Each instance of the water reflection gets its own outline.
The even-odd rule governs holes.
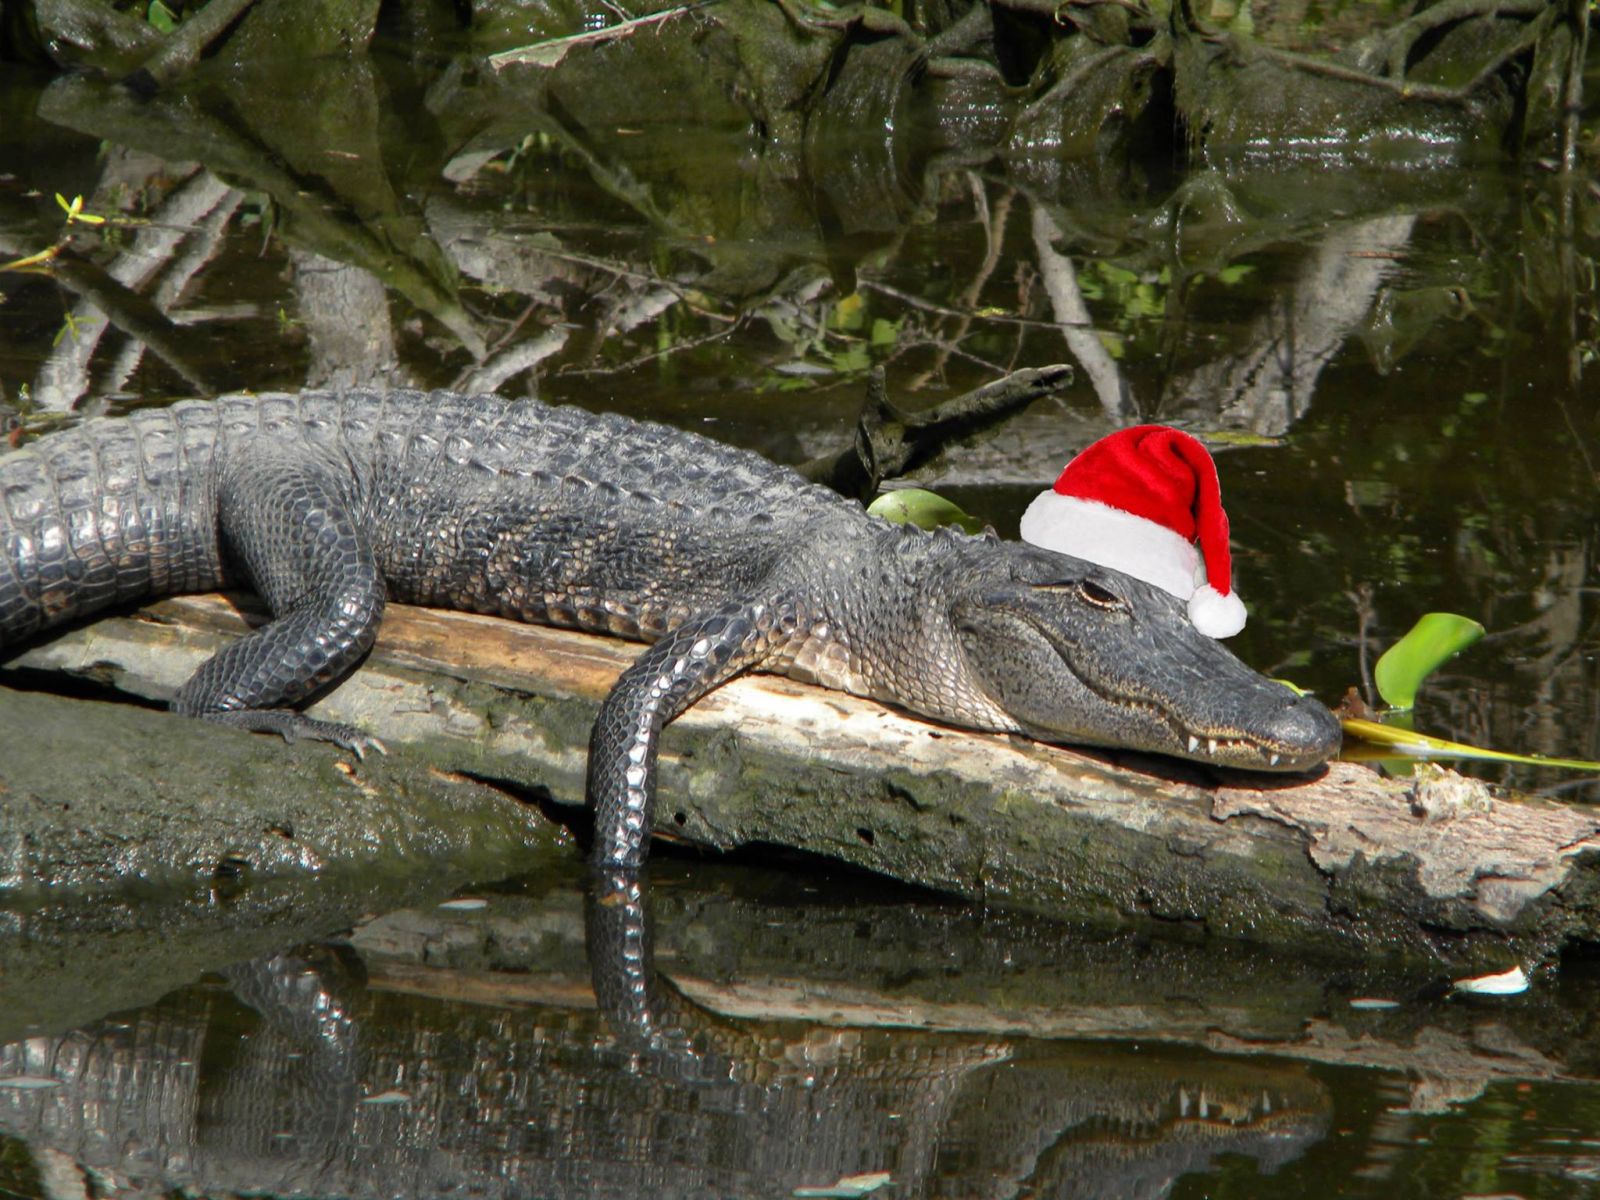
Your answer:
[[[301,1195],[773,1196],[859,1174],[887,1171],[899,1196],[1166,1196],[1176,1178],[1234,1154],[1271,1173],[1326,1134],[1332,1098],[1304,1064],[1177,1054],[1112,1043],[1042,1041],[999,1032],[927,1032],[910,1004],[899,1027],[828,1020],[828,1003],[807,1003],[803,977],[780,984],[761,969],[729,984],[768,998],[764,1018],[719,1015],[656,970],[649,896],[633,884],[551,888],[534,898],[494,896],[482,918],[429,909],[396,912],[359,930],[349,942],[257,958],[132,1012],[0,1047],[0,1132],[14,1139],[41,1173],[104,1181],[116,1190]],[[849,948],[790,904],[740,901],[739,915],[790,924],[835,960]],[[914,972],[924,953],[905,944],[898,969]]]
[[[858,1174],[888,1172],[896,1196],[1184,1197],[1227,1177],[1240,1195],[1308,1196],[1330,1172],[1397,1196],[1410,1172],[1459,1183],[1458,1161],[1429,1153],[1428,1143],[1512,1123],[1502,1139],[1518,1156],[1473,1170],[1571,1183],[1592,1167],[1593,1149],[1577,1131],[1600,1101],[1584,1084],[1600,1065],[1583,981],[1567,997],[1546,988],[1496,1004],[1445,1001],[1427,976],[1320,966],[1130,935],[1100,940],[1043,921],[931,902],[861,881],[667,863],[651,891],[559,871],[478,893],[482,908],[417,907],[368,919],[348,935],[220,968],[150,1004],[140,962],[99,972],[109,1015],[58,1030],[48,1020],[126,930],[58,939],[71,915],[21,914],[0,950],[0,1013],[32,1009],[34,1028],[0,1046],[0,1153],[12,1194],[42,1197],[89,1186],[148,1193],[398,1196],[774,1196]],[[171,956],[191,954],[206,903],[162,913]],[[29,946],[53,960],[54,976],[27,967]]]

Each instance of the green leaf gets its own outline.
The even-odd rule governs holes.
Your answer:
[[[1389,748],[1407,756],[1426,759],[1451,758],[1491,761],[1600,772],[1600,762],[1508,753],[1476,747],[1376,722],[1346,717],[1342,723],[1345,732],[1351,736],[1372,744]]]
[[[147,9],[147,22],[162,33],[170,33],[178,26],[177,15],[161,0],[152,0]]]
[[[915,488],[893,490],[879,495],[868,508],[868,512],[895,523],[908,524],[929,530],[948,525],[954,525],[973,535],[981,533],[985,527],[984,522],[966,513],[953,503],[930,491]]]
[[[99,225],[105,223],[106,218],[84,211],[83,206],[83,199],[81,195],[75,195],[72,201],[68,202],[59,191],[55,196],[56,201],[65,213],[67,223],[80,222],[92,225]]]
[[[1410,631],[1381,656],[1374,669],[1374,679],[1378,692],[1385,702],[1394,707],[1404,709],[1412,707],[1421,684],[1437,667],[1484,635],[1484,627],[1472,619],[1456,614],[1435,612],[1424,615]]]

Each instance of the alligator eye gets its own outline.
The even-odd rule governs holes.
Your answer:
[[[1080,580],[1077,587],[1080,597],[1094,606],[1107,609],[1120,609],[1124,607],[1123,599],[1112,591],[1090,580]]]

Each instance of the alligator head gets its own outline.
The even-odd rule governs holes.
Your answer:
[[[1042,740],[1145,750],[1224,766],[1280,771],[1308,770],[1338,752],[1342,727],[1325,706],[1251,670],[1219,642],[1194,630],[1179,600],[1152,585],[1075,558],[1020,543],[991,543],[981,565],[952,579],[951,618],[974,684],[1029,736]]]

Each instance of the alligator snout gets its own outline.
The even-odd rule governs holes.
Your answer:
[[[1296,694],[1284,687],[1285,701],[1273,711],[1261,713],[1244,735],[1249,751],[1230,761],[1227,755],[1195,753],[1194,757],[1258,770],[1303,771],[1322,763],[1338,753],[1342,740],[1342,727],[1337,717],[1313,696]]]

